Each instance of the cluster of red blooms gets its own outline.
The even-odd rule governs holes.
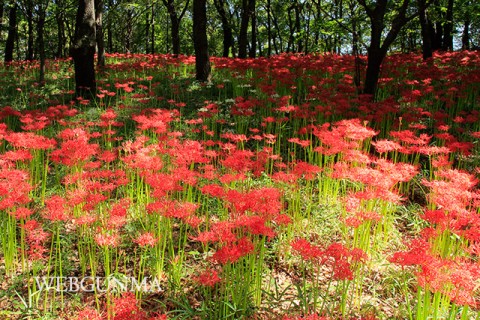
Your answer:
[[[425,240],[421,239],[415,239],[408,244],[408,251],[396,252],[389,260],[404,267],[411,266],[417,266],[419,269],[416,273],[418,284],[426,290],[434,292],[439,292],[450,298],[450,300],[458,305],[467,305],[477,309],[478,303],[476,296],[478,281],[480,278],[480,267],[476,261],[469,261],[463,257],[456,257],[442,258],[436,254],[432,253],[433,249],[431,244]]]
[[[355,266],[356,263],[364,263],[368,258],[367,254],[362,250],[358,248],[349,249],[340,243],[333,243],[323,250],[319,247],[312,244],[305,239],[299,238],[301,239],[294,240],[291,244],[293,251],[301,256],[304,260],[313,262],[314,264],[321,265],[325,265],[332,269],[333,273],[333,279],[338,280],[353,280],[354,276]]]

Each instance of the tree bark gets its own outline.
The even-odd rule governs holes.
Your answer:
[[[447,51],[448,50],[453,51],[453,8],[454,0],[448,0],[447,7],[446,18],[444,30],[443,45],[443,50]]]
[[[65,36],[65,10],[63,1],[59,1],[57,0],[57,5],[55,13],[55,17],[57,24],[57,47],[55,56],[60,58],[65,56],[66,37]]]
[[[189,0],[187,0],[182,12],[178,14],[175,8],[175,0],[162,0],[167,9],[170,18],[171,24],[171,32],[172,46],[173,54],[177,57],[180,53],[180,24],[183,17],[189,5]]]
[[[86,98],[94,97],[96,89],[95,76],[95,64],[94,60],[96,39],[95,12],[94,0],[79,0],[79,2],[76,19],[75,32],[71,53],[74,63],[76,87],[76,97],[80,96]]]
[[[247,52],[248,40],[247,36],[248,30],[249,15],[249,11],[248,0],[242,0],[241,22],[240,25],[239,40],[238,57],[243,59],[247,57]]]
[[[107,33],[107,47],[109,52],[114,52],[113,45],[113,39],[112,20],[112,16],[111,18],[112,12],[109,10],[112,10],[113,4],[113,0],[108,0],[108,12]]]
[[[155,52],[155,13],[155,3],[153,3],[151,9],[151,24],[150,22],[151,28],[151,54],[154,54]]]
[[[288,11],[287,17],[288,17],[289,36],[287,46],[286,52],[294,51],[292,47],[294,46],[294,41],[295,27],[292,18],[291,13],[294,7],[294,4],[291,4],[293,5],[289,7],[287,11]]]
[[[266,4],[267,13],[266,11],[267,17],[267,42],[268,46],[267,51],[267,56],[271,56],[272,51],[271,50],[272,42],[271,23],[271,0],[267,0],[267,6]]]
[[[256,0],[249,0],[249,16],[251,19],[251,43],[249,55],[250,58],[254,58],[256,57],[257,45],[257,29],[256,25],[257,21],[255,12],[256,8]]]
[[[423,60],[427,60],[432,57],[432,46],[430,30],[430,24],[427,12],[427,0],[418,0],[419,20],[420,20],[422,39],[422,48]]]
[[[2,39],[3,25],[4,6],[4,1],[2,0],[0,2],[0,39]]]
[[[392,21],[390,30],[389,30],[382,43],[382,34],[383,36],[385,26],[384,21],[387,10],[387,6],[388,0],[379,0],[376,2],[374,7],[367,5],[365,0],[358,0],[366,11],[371,23],[371,30],[370,45],[368,49],[366,78],[365,79],[364,93],[371,95],[375,99],[378,81],[380,74],[381,66],[388,50],[388,49],[397,37],[402,28],[406,23],[414,18],[417,14],[407,17],[406,13],[409,6],[410,0],[405,0],[398,9]]]
[[[303,47],[303,40],[301,34],[300,36],[301,30],[301,4],[297,2],[295,6],[295,25],[297,36],[297,47],[295,51],[298,52],[303,52],[304,48]]]
[[[469,30],[471,21],[470,20],[470,16],[468,12],[467,11],[464,23],[464,26],[462,34],[462,50],[469,50],[470,48],[470,34]]]
[[[4,61],[7,63],[13,61],[13,54],[15,43],[15,39],[17,35],[17,4],[15,0],[12,0],[11,3],[9,14],[9,21],[8,34],[5,46],[5,50]]]
[[[229,57],[231,48],[233,52],[233,44],[234,44],[232,28],[225,9],[225,0],[214,0],[214,4],[219,15],[222,24],[223,38],[223,50],[222,57]]]
[[[102,69],[105,65],[105,45],[103,29],[103,8],[104,4],[103,0],[94,0],[95,10],[95,27],[97,50],[97,66]]]
[[[26,2],[26,7],[27,31],[28,36],[27,39],[27,49],[26,60],[31,61],[34,59],[34,40],[33,19],[33,4],[30,0]]]
[[[38,25],[37,23],[38,31],[38,36],[37,41],[39,53],[40,62],[39,79],[39,83],[42,84],[45,82],[46,57],[45,49],[44,30],[45,29],[46,13],[48,6],[48,0],[43,3],[37,5],[38,11]]]
[[[203,82],[208,81],[210,77],[210,70],[211,72],[208,50],[207,25],[206,4],[206,0],[193,0],[193,36],[195,53],[196,67],[196,80]]]

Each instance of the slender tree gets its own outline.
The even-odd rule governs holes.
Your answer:
[[[66,22],[65,19],[65,2],[62,0],[56,0],[55,13],[55,18],[57,26],[57,47],[55,55],[57,57],[64,57],[65,55],[66,40],[65,29]]]
[[[469,50],[470,48],[470,30],[471,18],[470,11],[467,9],[464,14],[464,25],[462,33],[462,50]],[[468,0],[465,4],[469,7],[470,6],[470,2]]]
[[[96,41],[97,45],[97,65],[102,69],[105,65],[105,45],[103,29],[103,16],[104,4],[103,0],[94,0],[95,12]]]
[[[186,0],[185,4],[180,14],[178,14],[175,5],[175,0],[162,0],[167,9],[170,18],[171,24],[171,34],[173,54],[177,57],[180,53],[180,24],[186,12],[190,2],[190,0]]]
[[[418,15],[417,12],[407,17],[407,9],[409,8],[410,0],[403,0],[399,6],[394,8],[388,6],[390,1],[386,0],[378,0],[367,3],[367,0],[358,0],[359,4],[364,8],[370,20],[370,28],[371,32],[370,43],[368,50],[367,66],[364,90],[365,94],[375,95],[376,91],[382,63],[387,54],[388,50],[398,35],[404,25]],[[382,39],[385,32],[385,19],[387,14],[394,14],[391,26],[383,40]]]
[[[422,40],[422,47],[423,59],[426,60],[432,57],[432,50],[431,27],[431,23],[428,14],[427,9],[430,4],[429,0],[417,0],[417,2],[419,13],[419,18],[421,30]]]
[[[79,0],[75,26],[75,31],[71,53],[74,63],[76,87],[76,96],[89,97],[93,97],[96,89],[95,76],[95,65],[94,60],[96,41],[96,33],[95,10],[94,0]]]
[[[214,0],[214,4],[217,11],[219,15],[221,21],[223,34],[223,57],[228,57],[231,49],[233,55],[234,45],[234,41],[232,28],[229,15],[231,16],[230,11],[228,15],[225,9],[226,0]]]
[[[248,32],[249,14],[250,12],[248,4],[248,0],[242,0],[241,19],[239,36],[238,41],[238,57],[243,59],[247,57],[248,36]]]
[[[249,53],[249,57],[251,58],[255,58],[257,49],[256,47],[257,43],[257,27],[256,6],[256,0],[249,0],[248,7],[249,12],[249,16],[251,19],[251,44]]]
[[[3,20],[4,10],[4,5],[5,5],[3,0],[0,0],[0,39],[2,39]]]
[[[9,22],[8,33],[5,48],[4,62],[9,62],[13,61],[13,54],[16,36],[17,36],[17,7],[18,9],[17,3],[15,0],[11,0],[10,3],[9,18]]]
[[[37,21],[37,45],[39,53],[40,62],[39,79],[39,83],[42,84],[44,83],[45,79],[46,59],[45,44],[44,36],[46,19],[47,10],[49,5],[49,0],[41,0],[43,1],[38,1],[35,7],[36,9],[36,14],[35,14]]]
[[[210,64],[208,50],[207,25],[206,0],[193,0],[193,35],[194,45],[196,64],[196,79],[203,82],[208,81],[210,77],[210,73],[211,69]]]
[[[448,50],[452,51],[453,49],[453,38],[454,20],[453,22],[454,16],[453,18],[454,10],[454,0],[448,0],[447,4],[447,8],[446,15],[444,23],[444,35],[442,49],[447,51]]]

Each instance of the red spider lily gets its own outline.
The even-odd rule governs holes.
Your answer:
[[[339,243],[334,243],[328,246],[327,249],[323,250],[307,241],[300,238],[291,243],[292,249],[302,256],[303,260],[308,260],[317,263],[326,265],[332,268],[333,272],[333,278],[337,280],[353,280],[353,272],[352,268],[354,263],[364,263],[368,258],[367,254],[362,250],[358,248],[349,249]]]
[[[277,171],[279,172],[276,172],[271,175],[271,179],[276,182],[280,182],[288,184],[295,185],[297,182],[299,178],[296,174],[290,173],[286,173],[282,171]]]
[[[12,215],[17,219],[25,219],[32,215],[33,214],[33,210],[23,207],[16,207],[14,212],[8,212]]]
[[[201,191],[203,194],[218,198],[220,198],[224,196],[225,192],[223,187],[219,185],[214,184],[210,184],[208,185],[203,185],[205,186],[201,187]]]
[[[145,312],[141,310],[138,302],[137,301],[133,292],[126,292],[122,294],[122,296],[117,298],[113,298],[113,320],[133,320],[131,319],[140,320],[146,320],[147,316]]]
[[[0,168],[0,210],[5,210],[9,208],[12,208],[26,204],[30,202],[29,193],[33,189],[29,182],[29,175],[27,172],[20,170],[4,168]]]
[[[250,170],[254,162],[250,159],[255,155],[252,151],[246,150],[233,150],[223,161],[222,159],[221,164],[225,167],[234,170],[234,171],[244,173]]]
[[[117,247],[119,243],[120,239],[119,235],[117,233],[109,234],[104,234],[100,233],[102,234],[97,234],[95,237],[95,242],[101,247]]]
[[[478,181],[473,175],[458,170],[450,169],[438,170],[436,174],[441,180],[436,180],[430,181],[423,179],[421,183],[430,188],[429,201],[434,204],[439,208],[442,208],[447,211],[462,213],[466,213],[471,205],[474,198],[474,193],[472,193],[472,189],[477,185]]]
[[[112,206],[109,212],[109,215],[106,227],[108,229],[116,229],[121,227],[126,223],[127,215],[127,211],[130,205],[130,200],[126,198],[120,200]]]
[[[283,315],[282,320],[327,320],[331,319],[331,318],[324,316],[320,316],[317,314],[309,314],[311,315],[299,316],[284,316]]]
[[[417,274],[417,280],[419,285],[427,290],[434,292],[440,292],[449,297],[452,301],[458,305],[464,305],[476,308],[479,302],[476,296],[478,285],[478,281],[480,278],[480,268],[477,263],[463,261],[459,258],[452,260],[437,258],[433,258],[427,263],[421,264],[421,270]]]
[[[26,232],[26,241],[29,247],[28,252],[29,259],[34,260],[40,260],[44,259],[49,250],[44,246],[50,236],[50,233],[44,231],[41,225],[38,221],[34,220],[27,220],[23,226]]]
[[[77,315],[76,319],[79,320],[103,320],[103,318],[99,312],[95,309],[90,307],[86,307],[80,311]]]
[[[215,252],[212,258],[214,261],[218,262],[223,265],[229,263],[233,263],[242,257],[254,252],[254,246],[252,242],[246,236],[233,243],[230,243],[225,245]]]
[[[230,206],[234,214],[241,215],[247,211],[256,213],[270,217],[277,215],[283,209],[283,205],[281,201],[281,192],[275,188],[260,188],[262,189],[257,189],[244,193],[239,192],[236,190],[229,190],[226,194],[226,199],[230,204]]]
[[[254,235],[261,235],[269,238],[273,238],[276,234],[274,230],[266,225],[268,222],[264,217],[255,215],[251,216],[244,215],[240,215],[240,216],[236,218],[234,222],[236,226],[241,227],[245,227],[248,232]]]
[[[151,232],[146,232],[136,237],[138,238],[133,239],[133,242],[138,244],[139,246],[144,247],[148,246],[153,247],[155,246],[159,239],[154,236]]]
[[[127,153],[127,155],[120,159],[130,168],[134,169],[138,169],[142,172],[151,172],[158,171],[162,169],[164,164],[161,158],[157,156],[157,147],[154,145],[144,146],[140,147],[137,143],[132,145],[128,144],[124,146],[124,149]],[[139,140],[137,139],[138,142],[141,143],[143,139]]]
[[[295,240],[294,240],[291,244],[293,250],[299,254],[304,260],[307,260],[314,261],[318,259],[322,256],[324,252],[318,247],[313,245],[305,239],[300,238]]]
[[[33,159],[33,157],[30,151],[31,150],[26,150],[21,149],[13,151],[8,151],[0,155],[0,159],[5,161],[8,162],[24,162],[29,161]]]
[[[142,111],[142,114],[132,116],[132,119],[138,123],[139,129],[144,130],[151,130],[158,134],[163,134],[167,133],[169,127],[169,123],[177,116],[177,112],[163,109],[150,109],[148,110]]]
[[[41,114],[34,115],[35,112],[30,112],[28,113],[24,113],[19,119],[22,124],[21,129],[27,131],[36,131],[44,129],[50,122],[48,118]]]
[[[206,269],[205,271],[201,273],[198,277],[195,278],[195,281],[199,283],[201,285],[213,288],[214,287],[219,283],[220,283],[222,279],[220,277],[217,270],[211,269]]]
[[[161,173],[157,173],[153,174],[149,173],[146,177],[146,183],[151,186],[153,190],[151,192],[152,196],[157,199],[161,199],[163,197],[168,195],[168,193],[175,191],[181,191],[182,189],[181,185],[179,184],[177,180],[173,178],[170,174]]]
[[[296,163],[295,161],[294,167],[292,171],[293,174],[299,177],[302,177],[307,180],[311,180],[317,177],[317,176],[322,170],[323,169],[315,165],[310,164],[306,162],[301,161],[297,161]]]
[[[51,158],[53,162],[60,163],[68,166],[72,166],[89,161],[91,157],[97,154],[99,150],[99,144],[91,144],[87,141],[90,139],[90,135],[83,129],[78,128],[76,129],[64,129],[59,135],[60,138],[64,140],[61,144],[60,148],[52,151]]]
[[[388,134],[393,137],[402,142],[408,145],[416,145],[418,146],[427,145],[431,139],[431,136],[429,136],[425,134],[420,134],[420,136],[416,136],[414,132],[410,130],[405,130],[401,131],[392,131]]]
[[[237,237],[234,231],[236,227],[235,223],[226,221],[220,221],[212,224],[209,231],[200,232],[197,237],[192,237],[193,240],[199,241],[205,243],[210,242],[231,243],[236,241]]]
[[[5,140],[9,142],[13,147],[20,148],[32,149],[37,150],[45,150],[54,148],[56,146],[56,142],[54,139],[50,139],[30,132],[10,132],[5,135]]]
[[[58,221],[66,221],[69,217],[69,210],[66,199],[57,195],[55,195],[45,200],[46,209],[43,214],[44,218],[53,222]]]
[[[390,262],[401,265],[402,267],[415,265],[428,264],[431,258],[430,252],[431,246],[429,243],[422,239],[414,239],[408,244],[409,250],[404,252],[400,251],[393,254],[393,255],[389,260]]]
[[[209,159],[205,157],[203,147],[200,142],[192,140],[187,140],[178,144],[173,148],[169,150],[169,154],[174,157],[174,162],[178,167],[188,166],[194,163],[207,163]]]

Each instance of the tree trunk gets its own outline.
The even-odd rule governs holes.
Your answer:
[[[374,48],[370,47],[368,50],[367,68],[365,80],[364,93],[366,94],[375,95],[376,91],[382,63],[386,53],[383,53],[380,48]]]
[[[65,56],[66,37],[65,36],[65,10],[63,1],[59,1],[57,0],[57,5],[55,13],[55,17],[57,24],[57,47],[55,56],[60,58]]]
[[[34,59],[34,40],[33,19],[33,4],[29,1],[28,1],[26,6],[26,10],[27,28],[28,26],[27,32],[28,36],[27,41],[27,49],[26,60],[31,61]]]
[[[103,30],[103,7],[104,5],[103,0],[94,0],[95,10],[96,43],[97,45],[97,66],[102,69],[105,65],[105,44]]]
[[[45,71],[46,55],[45,50],[44,31],[46,16],[46,12],[48,4],[48,0],[45,5],[41,4],[39,5],[38,28],[38,36],[37,41],[39,53],[40,62],[39,79],[39,84],[43,84],[45,80]]]
[[[453,51],[453,8],[454,0],[448,0],[447,8],[445,25],[444,30],[443,46],[443,50],[447,51],[448,50]]]
[[[469,13],[467,13],[465,18],[463,31],[462,34],[462,50],[469,50],[470,48],[470,38],[469,31],[471,20],[470,22],[470,17]]]
[[[271,24],[271,0],[267,0],[267,8],[266,6],[267,12],[267,42],[268,46],[267,51],[267,56],[271,56],[272,51],[271,50],[272,43]]]
[[[422,39],[422,47],[423,59],[426,60],[432,57],[432,46],[430,30],[430,24],[427,13],[427,5],[426,0],[418,0],[419,20],[420,20]]]
[[[203,82],[208,81],[210,77],[210,65],[208,51],[207,26],[206,4],[206,0],[193,0],[193,36],[195,53],[196,67],[196,79]]]
[[[133,10],[128,9],[126,13],[125,30],[125,36],[124,49],[126,53],[130,53],[131,52],[131,48],[133,35],[133,31],[134,27],[133,23],[134,16],[133,18],[134,13]]]
[[[180,33],[179,35],[180,29],[180,24],[179,19],[175,16],[170,15],[171,21],[171,29],[172,47],[173,53],[176,58],[180,53]]]
[[[148,54],[149,54],[150,45],[149,43],[150,37],[149,33],[150,27],[150,19],[149,12],[146,12],[145,25],[145,53]]]
[[[297,2],[295,6],[295,25],[297,36],[297,47],[295,51],[298,52],[303,52],[304,49],[303,46],[302,36],[300,35],[301,31],[301,23],[300,19],[301,11],[301,4]]]
[[[392,21],[390,29],[382,42],[382,36],[384,32],[384,19],[387,12],[387,4],[388,0],[378,0],[373,8],[367,5],[365,0],[359,0],[359,2],[364,8],[366,10],[371,22],[371,32],[370,45],[368,49],[367,66],[366,76],[365,80],[364,93],[371,95],[375,99],[378,81],[380,74],[381,65],[391,44],[394,42],[402,28],[406,23],[415,17],[415,14],[406,18],[406,12],[409,5],[409,0],[404,0],[401,7],[397,9],[397,11]]]
[[[256,57],[256,53],[257,47],[256,49],[257,43],[257,30],[256,23],[257,23],[255,11],[256,9],[256,0],[249,0],[249,15],[251,18],[251,45],[249,55],[250,58],[254,58]]]
[[[239,36],[239,40],[238,57],[243,59],[247,57],[248,33],[249,11],[248,0],[242,0],[242,6],[241,19]]]
[[[288,8],[288,19],[289,35],[286,52],[294,51],[292,47],[294,46],[294,40],[295,28],[291,15],[292,10],[294,5],[292,5],[292,6]]]
[[[174,0],[162,0],[167,9],[170,18],[171,24],[171,34],[173,54],[177,57],[180,53],[180,24],[183,17],[189,5],[189,0],[187,0],[182,12],[178,14],[175,8],[175,4]]]
[[[3,23],[4,7],[4,1],[2,0],[0,2],[0,39],[2,39]]]
[[[223,38],[223,52],[222,57],[229,57],[230,53],[230,48],[233,52],[233,34],[231,26],[225,10],[225,0],[214,0],[214,4],[219,15],[222,24]]]
[[[113,45],[113,40],[112,21],[112,16],[111,18],[112,12],[110,11],[112,8],[113,4],[113,0],[109,0],[108,3],[108,7],[109,11],[108,14],[107,33],[107,47],[109,52],[114,52]]]
[[[155,14],[155,3],[152,4],[151,13],[151,24],[150,22],[151,28],[151,54],[154,54],[155,52],[155,18],[154,20]]]
[[[17,35],[17,4],[15,0],[12,0],[11,3],[9,14],[9,21],[8,34],[5,46],[5,50],[4,61],[7,63],[13,61],[13,54],[15,43],[15,39]]]
[[[279,37],[273,37],[274,46],[276,54],[278,54],[281,52],[283,52],[284,45],[283,43],[283,39],[281,35],[277,16],[272,16],[274,25],[276,30],[277,30],[277,36]],[[276,39],[278,38],[279,40],[279,47],[277,47]]]
[[[76,19],[74,40],[71,52],[74,63],[76,87],[76,97],[80,96],[86,98],[90,98],[94,97],[96,89],[95,76],[95,65],[94,60],[96,39],[95,16],[95,11],[94,0],[80,0],[79,3]]]

